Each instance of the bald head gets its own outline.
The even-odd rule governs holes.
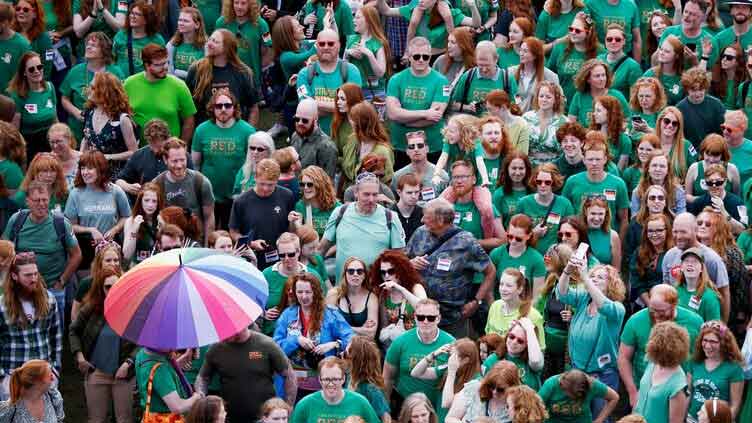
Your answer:
[[[307,97],[299,101],[296,112],[296,116],[311,119],[318,119],[318,109],[316,101],[309,97]]]
[[[327,65],[331,65],[337,61],[340,45],[339,37],[338,33],[330,29],[325,29],[320,32],[317,37],[317,45],[316,43],[317,53],[320,64],[327,66]]]
[[[685,212],[676,216],[672,230],[672,234],[674,239],[675,244],[679,249],[684,250],[697,245],[696,232],[696,221],[693,215]]]
[[[476,63],[481,75],[486,78],[491,78],[496,74],[497,70],[498,55],[496,47],[491,41],[481,41],[476,46],[475,55]]]
[[[656,300],[661,300],[673,305],[676,305],[678,298],[678,293],[676,289],[672,286],[667,284],[659,284],[650,289],[649,293],[651,301]]]

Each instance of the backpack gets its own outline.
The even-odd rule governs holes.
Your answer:
[[[272,64],[262,69],[261,76],[261,89],[264,100],[266,104],[273,112],[277,112],[281,111],[283,107],[288,100],[295,100],[289,96],[296,91],[289,86],[288,82],[284,77],[284,73],[277,57]]]
[[[204,179],[205,178],[201,173],[196,170],[192,172],[194,192],[194,194],[196,197],[199,207],[198,206],[200,223],[201,225],[203,222],[203,201],[202,190]],[[167,170],[156,177],[153,181],[159,185],[163,193],[165,192],[165,187],[164,183],[166,176]]]
[[[463,88],[463,92],[461,104],[463,105],[467,104],[469,90],[471,83],[478,71],[478,67],[474,67],[467,71],[468,72],[468,76],[465,81]],[[503,82],[502,89],[509,95],[509,80],[508,69],[501,69],[503,76]]]
[[[345,213],[348,208],[352,203],[346,203],[340,207],[337,217],[335,219],[335,225],[334,223],[335,232],[336,234],[336,229],[341,221]],[[391,233],[393,216],[393,212],[386,208],[384,208],[386,216],[386,220],[388,232]]]
[[[52,211],[53,224],[58,241],[62,246],[67,260],[66,230],[65,225],[65,218],[63,214],[57,211]],[[23,226],[30,214],[30,210],[26,209],[18,211],[16,219],[9,233],[8,238],[11,241],[17,246],[18,244],[18,237]]]
[[[307,83],[309,86],[312,84],[313,80],[318,74],[316,67],[316,63],[312,63],[306,66],[307,74]],[[343,83],[347,83],[348,71],[348,63],[338,58],[338,64],[340,69],[340,73]]]

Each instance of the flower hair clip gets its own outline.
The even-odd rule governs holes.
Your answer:
[[[587,13],[583,11],[581,11],[577,13],[576,18],[582,19],[588,26],[592,27],[593,25],[593,20],[591,16]]]

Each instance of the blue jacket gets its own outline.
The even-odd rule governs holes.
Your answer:
[[[330,306],[326,306],[324,310],[324,315],[319,333],[313,334],[309,333],[308,337],[317,345],[339,340],[341,343],[342,352],[348,346],[353,335],[353,331],[351,327],[338,310]],[[302,325],[299,321],[299,306],[295,305],[286,308],[278,319],[273,338],[280,346],[288,357],[294,358],[293,354],[299,350],[298,336],[302,335]],[[333,349],[326,353],[325,356],[332,356],[337,354],[337,349]]]

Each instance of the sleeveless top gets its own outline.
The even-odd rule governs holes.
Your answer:
[[[91,149],[97,150],[105,154],[116,154],[126,152],[127,148],[120,125],[120,119],[114,120],[108,120],[99,133],[96,133],[93,124],[93,117],[94,109],[87,109],[84,113],[84,135],[88,140]],[[125,164],[126,160],[118,160],[116,161],[109,161],[111,181],[115,181],[121,169]],[[134,131],[136,130],[134,124]]]
[[[352,306],[348,297],[346,295],[344,298],[347,303],[347,311],[339,308],[345,320],[349,323],[351,327],[359,327],[363,326],[368,319],[368,302],[370,298],[371,292],[369,291],[366,298],[364,310],[360,312],[356,313],[352,313]]]
[[[707,192],[707,186],[704,177],[704,160],[698,161],[697,174],[693,184],[693,194],[696,196],[701,196]],[[731,183],[727,177],[726,187],[725,185],[726,192],[733,192],[733,187]],[[724,162],[724,167],[727,171],[727,166]]]

